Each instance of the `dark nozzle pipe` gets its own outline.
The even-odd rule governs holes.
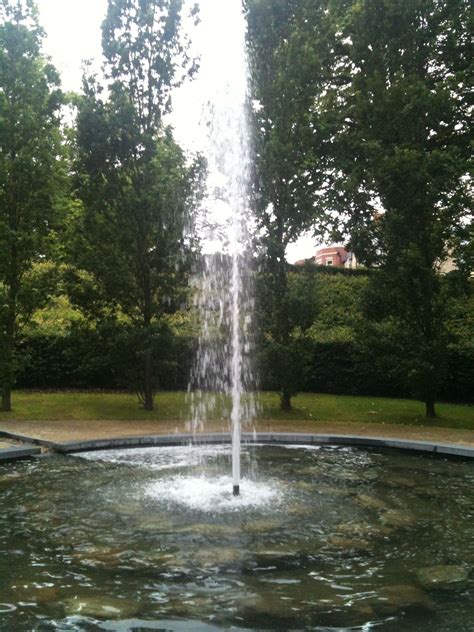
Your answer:
[[[238,485],[234,485],[233,488],[233,495],[235,496],[239,496],[240,494],[240,486]]]

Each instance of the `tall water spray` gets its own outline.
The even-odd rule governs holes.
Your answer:
[[[238,496],[240,489],[240,447],[242,423],[248,422],[253,416],[253,404],[251,396],[243,396],[252,382],[250,332],[252,305],[250,286],[248,242],[248,229],[250,218],[248,201],[249,165],[249,134],[247,118],[248,96],[248,73],[245,42],[246,26],[241,0],[207,0],[201,3],[202,30],[206,34],[205,49],[201,59],[201,80],[206,86],[208,101],[205,108],[205,119],[208,132],[208,194],[207,203],[214,226],[208,237],[208,252],[197,280],[198,289],[196,303],[202,319],[202,330],[191,382],[193,391],[193,427],[195,431],[219,410],[229,415],[231,424],[233,493]]]

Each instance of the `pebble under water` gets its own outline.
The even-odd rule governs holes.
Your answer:
[[[27,462],[0,465],[0,631],[84,631],[105,630],[139,632],[147,630],[209,632],[217,630],[376,630],[391,632],[465,632],[474,630],[474,468],[473,463],[411,454],[335,447],[249,446],[243,450],[241,497],[233,499],[230,475],[230,447],[152,448],[85,453],[74,457],[56,455]]]

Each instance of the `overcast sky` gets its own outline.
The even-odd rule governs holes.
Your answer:
[[[44,44],[45,51],[52,59],[54,64],[61,74],[64,91],[80,90],[82,73],[81,64],[84,59],[92,59],[96,61],[96,67],[100,67],[101,51],[101,36],[100,27],[106,12],[107,0],[37,0],[41,22],[47,34]],[[170,121],[175,128],[177,140],[189,149],[199,149],[202,145],[204,130],[199,124],[206,87],[203,81],[195,83],[200,85],[184,87],[174,98],[175,111]],[[287,254],[290,262],[314,255],[316,247],[313,238],[301,238],[298,243],[290,246]],[[198,30],[195,39],[196,52],[205,47],[208,34]],[[223,54],[222,63],[226,61]]]

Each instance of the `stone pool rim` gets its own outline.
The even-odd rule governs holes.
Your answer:
[[[5,448],[0,449],[0,463],[8,462],[26,459],[41,454],[41,448],[33,445],[24,445],[20,446],[12,446]]]
[[[366,448],[385,448],[413,452],[420,452],[448,456],[453,456],[467,458],[474,458],[474,447],[460,443],[445,443],[433,441],[400,439],[391,437],[320,433],[263,432],[259,433],[242,433],[242,443],[247,444],[280,445],[325,445],[352,446]],[[144,435],[61,442],[48,441],[7,432],[3,431],[0,435],[46,447],[53,451],[66,454],[90,451],[144,447],[167,447],[188,445],[219,444],[223,445],[231,443],[230,433],[200,433],[195,435],[191,434]]]

